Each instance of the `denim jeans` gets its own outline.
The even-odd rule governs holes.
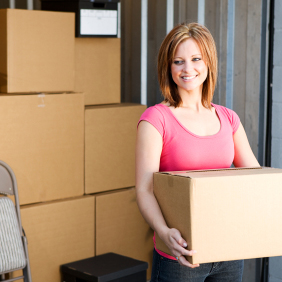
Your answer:
[[[199,264],[200,266],[193,269],[185,266],[181,266],[176,260],[172,260],[164,257],[160,255],[154,250],[153,264],[152,271],[151,282],[241,282],[242,280],[244,261],[242,260],[220,262]]]

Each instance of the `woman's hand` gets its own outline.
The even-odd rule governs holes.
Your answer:
[[[194,265],[190,263],[186,260],[185,256],[191,256],[195,254],[197,252],[194,250],[187,250],[187,243],[182,237],[180,233],[177,229],[173,228],[167,228],[167,229],[162,236],[159,237],[164,241],[165,245],[166,244],[170,251],[173,256],[175,256],[179,263],[181,265],[193,268],[199,267],[199,264],[194,264]]]

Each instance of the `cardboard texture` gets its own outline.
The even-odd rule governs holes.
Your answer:
[[[74,91],[74,56],[75,13],[51,12],[30,10],[8,9],[2,9],[0,12],[0,92],[5,93],[46,92]]]
[[[85,114],[85,194],[94,193],[128,187],[135,186],[135,141],[138,121],[141,115],[145,110],[147,106],[136,104],[118,104],[116,105],[98,106],[86,107]]]
[[[120,86],[120,38],[75,38],[75,92],[85,92],[85,105],[107,104],[120,103],[121,99]]]
[[[274,256],[282,255],[281,233],[282,211],[282,169],[265,169],[245,169],[239,170],[233,169],[227,170],[194,172],[154,173],[154,191],[168,226],[179,229],[183,237],[188,242],[188,248],[198,251],[193,257],[187,257],[192,264]],[[156,247],[168,254],[169,250],[156,233]]]
[[[148,262],[149,266],[147,273],[147,278],[150,279],[153,254],[153,232],[141,215],[138,208],[136,200],[135,189],[132,188],[113,192],[100,194],[96,195],[96,255],[112,252],[136,259]]]
[[[86,196],[62,201],[57,201],[21,207],[21,213],[22,223],[27,236],[32,280],[34,282],[61,282],[60,265],[94,256],[95,252],[95,236],[95,201],[94,196]],[[21,275],[22,271],[15,271],[12,276],[15,277]],[[24,280],[16,280],[22,282]]]
[[[0,125],[1,129],[0,134],[0,143],[1,159],[11,167],[17,177],[20,205],[71,197],[79,196],[84,194],[84,103],[83,94],[75,94],[25,95],[16,95],[0,96]]]

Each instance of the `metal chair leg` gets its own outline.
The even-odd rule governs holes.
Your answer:
[[[31,275],[30,265],[29,261],[29,257],[27,245],[28,244],[27,242],[27,238],[25,237],[25,233],[23,229],[24,236],[22,237],[23,241],[24,249],[25,250],[27,263],[25,269],[24,267],[23,272],[25,279],[24,277],[24,282],[32,282]]]
[[[29,282],[28,277],[27,271],[27,267],[26,266],[23,270],[24,280],[23,278],[24,282]]]

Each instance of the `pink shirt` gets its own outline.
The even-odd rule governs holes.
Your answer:
[[[173,171],[196,170],[208,169],[229,168],[233,162],[234,156],[234,148],[233,135],[237,130],[240,124],[240,120],[238,116],[235,112],[220,105],[212,104],[215,109],[220,121],[221,126],[219,132],[214,135],[208,136],[199,136],[191,132],[181,124],[181,122],[175,117],[170,108],[162,104],[158,104],[148,108],[142,115],[139,121],[145,120],[153,125],[161,135],[163,140],[163,146],[160,161],[160,166],[159,171]],[[155,249],[161,255],[175,260],[175,258]]]

